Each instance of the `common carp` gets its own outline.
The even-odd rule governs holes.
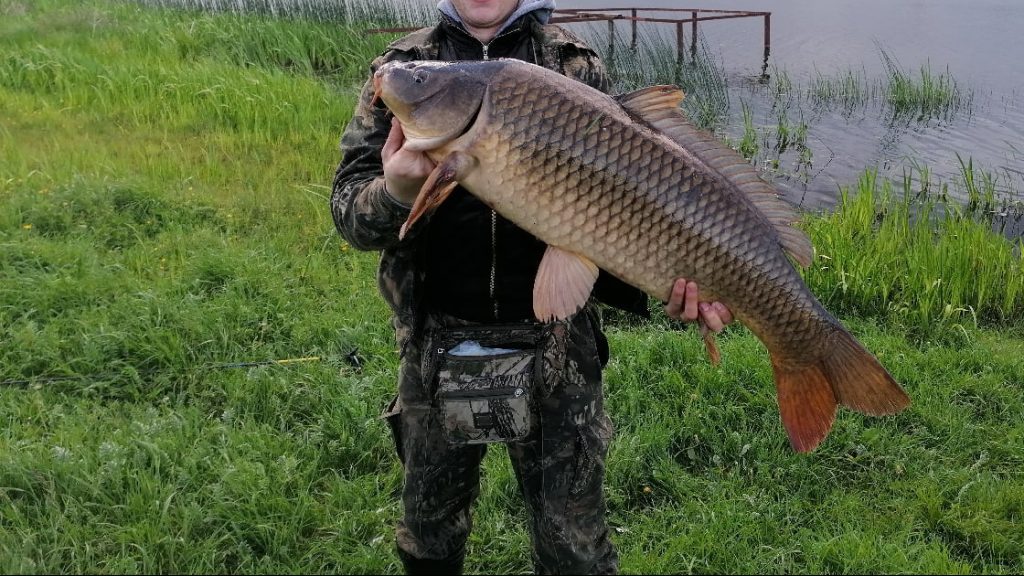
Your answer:
[[[762,341],[770,353],[782,422],[795,451],[812,451],[830,431],[839,404],[869,415],[894,414],[909,405],[909,397],[882,366],[814,297],[791,260],[807,267],[813,259],[813,248],[806,234],[794,225],[800,216],[739,154],[691,124],[679,107],[684,94],[674,86],[655,86],[614,97],[547,69],[514,59],[477,62],[393,62],[380,67],[374,78],[376,93],[403,125],[406,149],[423,151],[437,164],[415,201],[400,235],[404,237],[419,218],[433,211],[459,184],[512,222],[548,244],[533,286],[534,312],[541,321],[566,318],[584,306],[601,269],[665,302],[676,278],[685,277],[699,284],[702,300],[719,300]]]

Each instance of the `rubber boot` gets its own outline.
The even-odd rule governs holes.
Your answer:
[[[444,559],[420,559],[412,556],[398,548],[398,555],[403,564],[406,574],[411,575],[461,575],[463,570],[463,566],[465,554],[464,548]]]

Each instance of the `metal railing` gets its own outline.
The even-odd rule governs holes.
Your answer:
[[[609,51],[614,55],[615,37],[615,22],[621,20],[629,21],[631,30],[631,49],[635,50],[637,46],[637,22],[644,22],[674,24],[676,33],[677,57],[681,63],[684,57],[685,36],[684,26],[690,23],[690,54],[692,59],[696,55],[699,22],[750,17],[763,17],[763,66],[766,67],[770,52],[770,34],[771,12],[726,10],[691,8],[631,8],[607,8],[561,9],[555,10],[551,22],[556,23],[573,23],[607,21],[609,36]],[[688,13],[690,17],[656,17],[643,15],[650,12]]]
[[[771,28],[771,12],[709,9],[695,8],[648,8],[640,7],[612,8],[555,9],[551,23],[578,23],[607,21],[609,37],[609,54],[614,56],[616,21],[629,21],[631,30],[631,49],[635,50],[637,46],[637,22],[672,24],[675,28],[678,61],[682,64],[685,54],[685,25],[690,24],[690,58],[695,58],[697,47],[698,23],[703,22],[728,19],[755,17],[763,18],[763,49],[762,74],[766,73],[770,50]],[[381,28],[369,30],[370,33],[392,33],[413,31],[416,27],[400,27],[398,28]],[[688,17],[666,17],[648,16],[646,13],[688,13]]]

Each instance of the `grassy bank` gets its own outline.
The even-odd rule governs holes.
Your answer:
[[[385,41],[339,27],[219,15],[151,11],[120,3],[0,0],[0,381],[0,573],[395,572],[393,525],[398,516],[399,467],[378,412],[393,391],[397,354],[374,277],[377,255],[353,251],[337,237],[326,205],[339,135],[349,117],[366,63]],[[866,174],[836,214],[807,221],[820,257],[806,275],[812,287],[907,388],[915,404],[900,416],[876,420],[841,411],[831,437],[811,456],[792,454],[779,421],[766,353],[749,331],[732,327],[721,339],[723,367],[711,367],[695,334],[661,320],[639,325],[619,320],[610,330],[614,358],[606,371],[608,407],[617,428],[608,465],[609,515],[625,572],[816,572],[1017,573],[1024,569],[1024,392],[1020,249],[971,215],[931,222],[900,199],[917,197],[917,181],[887,186]],[[489,453],[467,569],[487,573],[530,570],[524,512],[502,449]],[[246,367],[237,362],[319,358]]]

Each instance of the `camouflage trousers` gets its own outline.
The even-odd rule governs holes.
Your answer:
[[[529,516],[535,571],[541,574],[611,574],[617,572],[618,559],[607,530],[603,492],[604,464],[613,426],[603,411],[601,364],[596,346],[597,312],[588,308],[568,320],[547,326],[543,338],[543,375],[534,392],[532,432],[520,440],[506,444]],[[404,517],[399,521],[396,533],[400,557],[427,560],[461,559],[472,524],[471,507],[479,493],[479,469],[487,444],[453,445],[448,441],[435,395],[436,381],[423,381],[423,359],[428,338],[406,343],[400,368],[398,397],[384,414],[393,430],[405,473],[403,493]],[[469,323],[447,318],[428,320],[428,328],[442,323],[464,325]]]

